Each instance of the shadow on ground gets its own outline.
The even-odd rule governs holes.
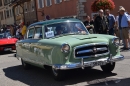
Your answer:
[[[14,51],[7,51],[5,52],[1,51],[0,54],[1,55],[12,54],[17,52]]]
[[[47,70],[42,69],[34,67],[32,69],[28,70],[23,70],[22,66],[13,66],[15,67],[11,67],[3,69],[4,72],[6,77],[7,77],[13,80],[22,82],[23,83],[30,86],[60,86],[71,85],[75,85],[79,83],[85,83],[86,86],[87,86],[88,83],[88,86],[98,85],[101,86],[106,86],[104,85],[110,84],[114,86],[116,85],[121,86],[119,85],[123,86],[123,83],[128,82],[130,79],[125,79],[120,81],[119,79],[115,78],[106,78],[111,76],[115,76],[118,74],[113,73],[107,74],[103,72],[100,70],[92,69],[87,71],[79,70],[73,70],[66,72],[68,73],[66,77],[67,77],[64,81],[60,81],[60,82],[54,80],[52,76],[51,77],[51,73]],[[108,83],[105,83],[106,82]],[[130,82],[129,83],[130,85]]]

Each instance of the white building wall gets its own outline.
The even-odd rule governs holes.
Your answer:
[[[7,19],[7,14],[5,13],[6,11],[11,9],[12,11],[12,7],[11,7],[8,5],[4,6],[4,2],[3,2],[3,6],[0,7],[0,11],[3,11],[3,15],[4,19],[2,20],[0,20],[1,24],[2,25],[6,24],[7,25],[14,24],[14,19],[13,12],[11,12],[11,16],[12,15],[11,17],[9,12],[9,17]],[[6,15],[6,19],[5,17]],[[3,1],[3,0],[2,0],[2,1]]]

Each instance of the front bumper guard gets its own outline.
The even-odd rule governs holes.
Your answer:
[[[101,62],[106,63],[102,65],[104,65],[108,63],[116,62],[119,61],[124,60],[124,56],[123,55],[111,57],[113,56],[111,54],[110,57],[108,57],[100,59],[97,60],[84,62],[82,58],[81,60],[82,61],[78,63],[64,64],[66,65],[58,64],[51,66],[55,69],[66,70],[73,69],[80,68],[84,69],[84,67],[93,67],[95,66],[91,65],[92,63],[97,62]],[[97,66],[98,66],[98,65],[97,64]]]

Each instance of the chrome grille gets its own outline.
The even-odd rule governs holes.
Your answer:
[[[109,50],[108,45],[107,43],[95,43],[91,44],[87,44],[75,47],[74,52],[75,58],[83,58],[96,57],[107,55],[109,54]]]

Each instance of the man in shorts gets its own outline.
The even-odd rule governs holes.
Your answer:
[[[130,20],[129,15],[125,13],[125,8],[124,7],[120,7],[119,10],[120,15],[119,20],[119,28],[123,29],[122,30],[122,37],[124,41],[125,45],[124,50],[129,50],[129,46],[128,48],[129,44],[129,41],[128,43],[129,39],[129,30]]]

